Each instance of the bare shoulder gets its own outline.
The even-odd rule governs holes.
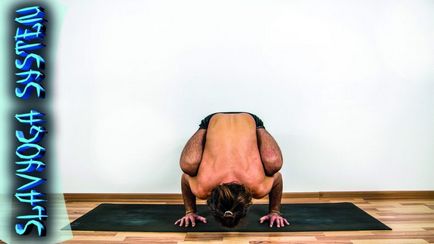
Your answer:
[[[272,176],[265,176],[264,181],[263,179],[262,183],[254,185],[251,189],[253,198],[258,199],[260,199],[268,195],[270,192],[272,188],[275,181],[281,180],[281,176],[280,172],[278,172]]]
[[[203,200],[207,199],[211,192],[211,188],[212,189],[210,185],[206,183],[204,183],[197,177],[192,177],[187,175],[185,176],[189,183],[191,191],[196,197]]]

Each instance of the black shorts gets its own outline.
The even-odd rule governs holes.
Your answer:
[[[217,112],[212,114],[211,114],[206,117],[202,120],[201,121],[200,126],[199,124],[199,129],[207,129],[208,127],[209,121],[211,120],[212,116],[218,113],[227,114],[231,114],[246,113],[250,114],[254,119],[256,124],[256,128],[265,128],[263,122],[260,118],[255,115],[251,113],[245,112]]]

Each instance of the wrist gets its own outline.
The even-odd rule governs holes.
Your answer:
[[[278,210],[270,210],[270,214],[277,214],[281,216],[282,215],[280,211]]]
[[[185,213],[185,215],[192,213],[196,213],[195,212],[194,210],[186,210]]]

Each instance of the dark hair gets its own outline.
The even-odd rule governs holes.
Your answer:
[[[226,183],[217,186],[213,189],[210,196],[207,200],[207,203],[210,209],[212,214],[216,220],[226,227],[232,227],[236,226],[239,222],[241,218],[245,217],[249,206],[251,205],[252,195],[250,191],[243,185],[235,183]]]

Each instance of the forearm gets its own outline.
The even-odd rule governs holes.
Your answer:
[[[184,205],[186,212],[196,212],[196,196],[192,193],[187,176],[186,174],[183,174],[181,178],[182,193],[184,204]]]
[[[283,180],[280,172],[278,172],[273,176],[274,178],[273,185],[271,190],[269,194],[269,212],[276,211],[280,212],[281,204],[282,193],[283,187]]]

